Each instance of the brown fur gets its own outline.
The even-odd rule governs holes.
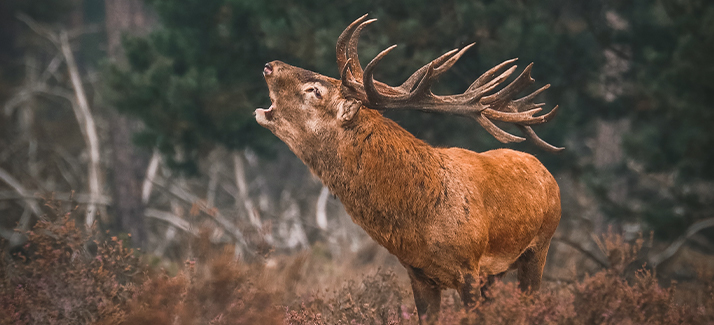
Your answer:
[[[441,289],[456,288],[467,305],[473,305],[480,295],[480,279],[486,276],[499,276],[510,269],[518,269],[518,278],[524,290],[538,290],[550,240],[559,222],[561,212],[559,186],[546,169],[533,155],[506,149],[478,153],[458,148],[433,148],[376,111],[362,106],[351,111],[346,108],[352,103],[340,94],[340,81],[275,61],[266,75],[273,107],[270,114],[260,109],[256,111],[256,120],[285,142],[322,182],[339,198],[354,221],[376,241],[399,259],[409,272],[419,315],[434,321],[438,314]],[[318,88],[319,97],[310,88]]]

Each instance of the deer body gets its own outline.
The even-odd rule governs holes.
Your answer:
[[[549,245],[560,218],[560,195],[557,183],[543,165],[532,155],[512,150],[502,149],[480,153],[458,148],[435,148],[418,139],[374,109],[397,109],[406,106],[435,111],[453,111],[473,117],[500,140],[519,141],[524,139],[506,133],[491,123],[490,118],[516,123],[527,137],[546,150],[561,150],[539,139],[528,125],[543,123],[553,116],[555,109],[546,115],[533,116],[543,104],[532,104],[532,99],[547,86],[519,100],[509,99],[530,83],[530,66],[513,82],[495,94],[485,95],[514,72],[514,68],[494,77],[508,61],[485,73],[463,95],[437,96],[428,92],[428,85],[455,62],[467,48],[451,51],[416,72],[401,87],[391,87],[373,80],[370,72],[388,50],[383,52],[369,64],[363,73],[356,61],[356,38],[363,27],[371,22],[362,17],[348,27],[338,41],[338,64],[342,70],[341,81],[276,61],[266,64],[264,72],[272,104],[270,109],[256,109],[256,120],[280,138],[341,201],[354,222],[361,226],[373,239],[397,257],[409,273],[419,316],[433,322],[438,315],[441,289],[457,288],[466,306],[473,306],[486,285],[510,269],[518,269],[518,279],[523,290],[535,290],[539,287]]]
[[[321,157],[335,155],[334,165],[310,163],[319,159],[304,159],[312,171],[341,201],[352,218],[376,241],[398,257],[404,265],[421,269],[442,288],[458,288],[466,274],[480,273],[490,275],[506,272],[526,249],[547,246],[560,218],[559,188],[550,173],[531,155],[511,150],[500,150],[478,153],[458,148],[434,148],[416,138],[398,125],[375,111],[363,108],[360,120],[333,138],[335,142],[322,144],[323,151],[305,148]]]

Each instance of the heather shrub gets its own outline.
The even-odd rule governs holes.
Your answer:
[[[634,283],[630,284],[621,277],[612,272],[604,271],[586,278],[582,282],[575,285],[573,289],[575,314],[577,315],[577,324],[676,324],[689,323],[683,321],[689,308],[676,304],[673,298],[675,287],[663,288],[659,285],[652,273],[646,270],[640,270],[635,277]]]
[[[529,295],[521,293],[515,283],[496,282],[486,295],[490,300],[482,302],[474,311],[461,313],[457,310],[450,310],[441,317],[443,324],[708,324],[713,321],[712,298],[693,304],[680,304],[675,301],[674,294],[676,287],[662,288],[651,272],[640,269],[631,284],[622,277],[609,271],[603,271],[586,278],[581,282],[568,285],[559,286]]]
[[[100,240],[94,232],[76,226],[72,211],[54,216],[54,220],[40,220],[27,234],[28,242],[19,249],[15,249],[2,259],[2,277],[0,284],[0,322],[4,324],[89,324],[93,323],[116,324],[123,318],[129,300],[137,289],[134,283],[141,282],[141,270],[139,263],[132,250],[124,246],[122,241],[114,237]],[[9,247],[3,247],[3,252],[7,252]]]
[[[212,244],[207,230],[185,244],[192,256],[173,273],[143,267],[137,254],[116,237],[104,236],[76,225],[71,211],[40,221],[27,233],[28,243],[11,251],[5,246],[0,269],[0,324],[297,324],[419,324],[409,285],[391,270],[362,271],[367,273],[356,280],[344,281],[338,286],[313,288],[323,277],[314,270],[327,269],[337,261],[312,257],[308,254],[270,258],[275,262],[269,267],[259,259],[252,263],[240,262],[232,247]],[[652,270],[641,267],[637,270],[644,241],[640,238],[632,242],[625,241],[622,236],[610,232],[597,241],[611,267],[569,283],[544,282],[541,292],[523,294],[514,282],[495,281],[474,310],[464,310],[456,291],[446,291],[442,300],[441,324],[568,324],[714,324],[714,278],[710,270],[703,269],[698,283],[688,283],[685,290],[668,281],[663,287]],[[345,273],[339,273],[332,278],[344,279]]]
[[[413,317],[413,308],[408,308],[403,304],[407,295],[406,290],[398,285],[395,272],[379,269],[376,273],[364,276],[361,282],[349,281],[340,288],[331,292],[317,292],[305,301],[289,308],[287,315],[287,324],[400,324]]]
[[[496,281],[485,294],[485,299],[471,312],[466,312],[459,324],[561,324],[575,316],[572,303],[573,297],[567,291],[555,290],[546,290],[530,295],[522,293],[515,282],[505,283],[507,282]]]
[[[701,276],[703,286],[693,293],[697,298],[681,302],[674,299],[677,288],[673,282],[669,287],[662,287],[652,271],[643,267],[630,272],[634,264],[639,260],[644,241],[641,237],[632,242],[628,242],[620,235],[610,231],[595,241],[608,259],[609,267],[585,278],[581,281],[568,284],[549,285],[540,291],[529,295],[521,292],[515,283],[506,283],[498,281],[486,292],[486,297],[474,311],[465,312],[447,305],[446,312],[441,315],[441,324],[708,324],[714,322],[714,297],[711,277]]]
[[[182,269],[174,277],[162,272],[149,278],[135,294],[135,299],[131,302],[125,324],[147,324],[151,325],[176,324],[283,324],[284,310],[278,303],[280,296],[279,292],[269,286],[267,281],[272,281],[261,276],[264,272],[263,266],[257,263],[248,265],[239,262],[231,246],[225,246],[222,250],[210,246],[207,232],[202,232],[200,238],[191,244],[197,249],[197,258],[187,261]]]

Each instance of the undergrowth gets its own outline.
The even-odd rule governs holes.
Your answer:
[[[203,233],[190,243],[194,258],[190,258],[173,274],[146,266],[138,253],[125,246],[123,240],[76,225],[71,211],[39,222],[27,235],[27,243],[21,247],[3,247],[4,256],[0,265],[0,324],[364,324],[419,324],[410,290],[391,270],[379,270],[332,288],[296,289],[314,275],[306,273],[304,265],[312,262],[309,256],[284,257],[280,267],[268,267],[263,263],[240,263],[231,247],[217,247],[208,240],[208,233]],[[598,243],[607,257],[611,267],[572,283],[550,283],[538,293],[527,295],[520,292],[515,282],[497,282],[486,292],[486,298],[473,310],[464,310],[453,290],[444,295],[440,320],[443,324],[714,324],[714,289],[711,274],[703,275],[696,291],[680,292],[675,282],[662,286],[653,272],[643,267],[634,273],[627,267],[634,263],[642,242],[627,243],[619,235],[608,233]]]

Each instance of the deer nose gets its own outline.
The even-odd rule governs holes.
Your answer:
[[[266,76],[267,76],[273,73],[273,65],[270,63],[266,63],[263,70],[263,75]]]

